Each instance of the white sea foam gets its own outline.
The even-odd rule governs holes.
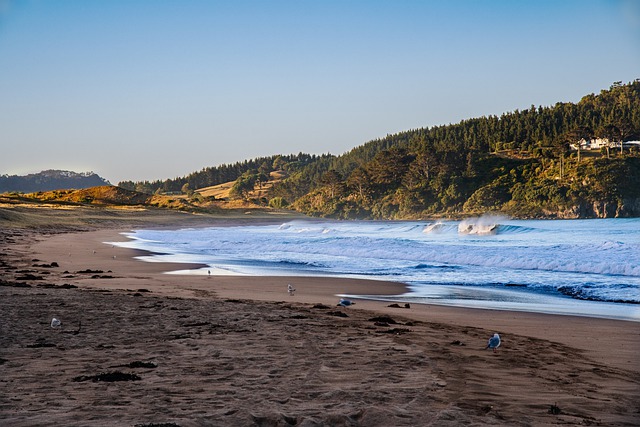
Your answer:
[[[140,230],[129,235],[133,240],[120,244],[164,254],[151,256],[155,260],[202,263],[236,274],[284,275],[290,274],[326,275],[394,280],[411,284],[417,289],[439,286],[458,286],[488,290],[509,289],[509,294],[558,295],[564,298],[640,302],[640,219],[581,220],[575,221],[517,221],[499,217],[482,217],[464,222],[442,221],[436,223],[359,221],[349,222],[315,221],[293,221],[279,225],[224,227],[182,230]],[[457,230],[469,224],[478,231],[461,235]]]

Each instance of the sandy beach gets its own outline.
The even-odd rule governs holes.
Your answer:
[[[398,295],[404,291],[404,285],[386,282],[320,278],[175,275],[163,273],[186,266],[137,261],[138,252],[103,243],[124,239],[120,233],[144,224],[168,227],[196,223],[171,214],[162,221],[134,221],[127,214],[112,221],[101,220],[88,226],[14,227],[2,222],[0,268],[0,424],[13,426],[56,425],[200,426],[209,425],[319,426],[516,425],[638,425],[640,418],[640,329],[636,322],[515,312],[465,309],[413,304],[410,308],[390,307],[388,302],[358,300],[353,307],[336,307],[340,294]],[[498,332],[503,341],[496,353],[485,349],[488,338]],[[199,219],[201,225],[207,221],[234,221],[228,218]],[[61,327],[51,328],[54,316],[62,321]],[[287,293],[288,282],[296,287],[294,296]]]

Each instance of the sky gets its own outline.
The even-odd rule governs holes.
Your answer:
[[[609,88],[615,81],[630,82],[640,77],[640,0],[444,0],[292,0],[288,1],[90,0],[0,0],[0,174],[22,175],[48,169],[94,171],[112,183],[173,178],[209,167],[275,154],[305,153],[338,155],[374,139],[412,129],[455,123],[461,120],[561,102],[578,102],[582,96]]]

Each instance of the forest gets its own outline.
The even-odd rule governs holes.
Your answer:
[[[585,96],[577,103],[558,103],[549,107],[536,106],[495,116],[468,119],[456,124],[410,130],[365,143],[342,155],[278,155],[210,168],[173,180],[118,184],[123,187],[144,192],[178,191],[187,183],[195,189],[235,180],[238,188],[259,183],[260,177],[274,170],[286,171],[286,178],[271,187],[268,199],[252,200],[258,204],[289,208],[313,216],[347,219],[410,219],[475,215],[487,212],[498,212],[517,217],[552,217],[567,218],[640,216],[640,156],[638,145],[621,143],[640,139],[640,78],[630,83],[615,82],[609,89]],[[584,139],[605,138],[612,144],[595,152],[571,149],[570,145]],[[251,191],[235,191],[235,198],[250,198]]]
[[[0,175],[0,193],[7,192],[26,192],[47,191],[61,189],[82,189],[95,186],[110,185],[110,183],[93,172],[89,172],[79,173],[70,171],[56,170],[46,170],[41,172],[22,176],[14,175]]]

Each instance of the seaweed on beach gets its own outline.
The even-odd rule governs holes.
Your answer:
[[[32,267],[51,268],[55,268],[59,267],[59,264],[57,262],[53,262],[49,264],[44,263],[42,264],[33,264]]]
[[[553,415],[558,415],[562,413],[561,409],[556,405],[558,404],[554,404],[552,405],[551,405],[548,412]]]
[[[26,345],[26,348],[49,348],[56,347],[56,344],[52,343],[44,342],[37,342],[33,344]]]
[[[310,318],[308,316],[301,314],[296,314],[286,317],[287,316],[282,316],[283,318],[294,319],[301,320]]]
[[[349,317],[347,314],[341,311],[332,311],[327,313],[328,314],[336,317],[340,317],[345,318]]]
[[[130,373],[125,373],[118,371],[112,371],[114,372],[101,373],[96,375],[88,376],[78,376],[73,378],[73,382],[82,382],[86,381],[101,382],[132,381],[136,381],[141,380],[141,377],[136,374]]]
[[[0,286],[7,287],[26,288],[31,288],[32,286],[24,282],[12,282],[1,280],[0,281]]]
[[[396,303],[393,303],[391,304],[386,307],[395,308],[399,308],[410,309],[411,307],[409,303],[406,303],[402,306]]]
[[[149,369],[158,367],[156,366],[158,365],[154,362],[135,361],[130,363],[127,366],[130,368],[149,368]]]
[[[182,324],[181,326],[186,327],[192,327],[207,326],[211,323],[210,322],[202,321],[198,321],[194,322],[191,322]]]
[[[64,284],[60,285],[52,284],[39,284],[36,286],[40,288],[55,289],[74,289],[78,288],[78,286],[70,284]]]
[[[170,423],[156,423],[140,424],[136,424],[135,427],[179,427],[181,426],[172,422],[168,422]]]
[[[369,321],[379,323],[393,324],[397,324],[399,323],[389,316],[388,316],[382,315],[384,316],[377,316],[369,319]]]
[[[379,333],[385,333],[394,334],[398,335],[407,333],[412,332],[410,329],[402,328],[391,328],[391,329],[380,331],[376,331]]]
[[[44,277],[35,275],[30,273],[28,273],[21,276],[17,276],[16,275],[15,280],[21,281],[19,280],[26,280],[30,281],[35,280],[44,280]]]

